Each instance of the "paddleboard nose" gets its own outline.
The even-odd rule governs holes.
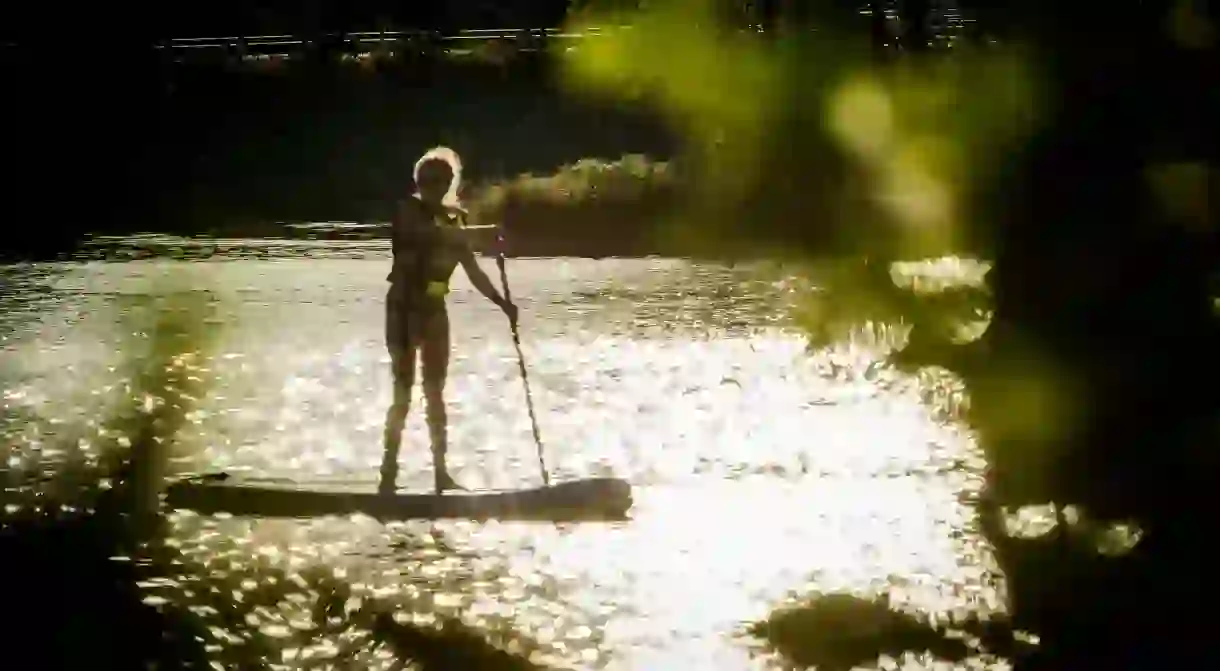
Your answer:
[[[585,479],[553,484],[549,488],[563,499],[570,497],[574,500],[578,500],[588,507],[600,509],[618,515],[625,514],[633,505],[632,489],[630,483],[620,478],[601,477]]]

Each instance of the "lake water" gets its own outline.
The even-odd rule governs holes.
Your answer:
[[[295,570],[314,564],[331,566],[362,592],[401,604],[403,616],[455,615],[490,632],[507,626],[542,644],[536,660],[567,668],[658,669],[767,669],[778,662],[752,653],[741,627],[788,600],[819,592],[890,593],[896,605],[935,614],[998,609],[994,568],[962,496],[980,486],[982,462],[967,432],[928,404],[944,381],[904,376],[875,364],[880,351],[863,340],[812,353],[790,321],[793,286],[772,269],[715,267],[674,260],[510,259],[510,282],[521,313],[522,338],[549,468],[555,480],[605,474],[627,478],[635,487],[636,507],[627,523],[556,525],[448,522],[383,524],[364,518],[300,521],[175,517],[176,535],[186,550],[205,561],[251,557]],[[201,365],[212,382],[177,444],[181,468],[215,468],[302,480],[376,480],[382,422],[391,393],[381,325],[390,251],[385,243],[234,241],[186,247],[171,241],[182,260],[141,253],[144,260],[21,265],[4,267],[2,378],[6,436],[15,460],[50,458],[50,436],[74,435],[89,450],[91,424],[112,397],[118,353],[135,313],[163,305],[159,296],[189,290],[209,301],[214,355]],[[506,320],[459,272],[450,298],[454,344],[448,395],[451,423],[451,470],[464,485],[527,487],[540,481],[516,360]],[[401,488],[427,490],[432,479],[418,389],[403,448]],[[286,601],[266,626],[291,621],[294,605]],[[934,668],[933,661],[911,658],[902,668]],[[158,244],[144,239],[128,246],[150,250]],[[324,647],[290,654],[325,656]]]

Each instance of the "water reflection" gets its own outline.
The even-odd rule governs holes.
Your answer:
[[[528,655],[535,663],[584,668],[748,668],[770,664],[738,637],[744,624],[811,593],[888,594],[897,608],[958,616],[998,609],[995,570],[964,502],[980,483],[981,464],[965,431],[944,421],[923,401],[948,381],[906,377],[877,365],[878,350],[866,340],[809,356],[782,316],[792,298],[781,281],[757,268],[730,269],[658,260],[526,260],[509,262],[547,455],[555,479],[610,473],[630,480],[637,489],[632,521],[613,524],[539,525],[445,522],[382,525],[368,518],[281,521],[173,516],[174,543],[243,593],[258,591],[251,567],[279,567],[287,578],[321,565],[350,584],[348,600],[376,599],[399,606],[398,619],[425,621],[453,618],[492,633],[516,630],[532,641]],[[178,447],[178,468],[217,467],[267,477],[376,481],[381,421],[390,393],[381,328],[386,250],[370,244],[361,258],[348,245],[318,246],[307,260],[275,243],[262,243],[272,258],[201,264],[154,260],[62,266],[52,280],[12,271],[6,306],[32,306],[40,292],[56,299],[37,307],[39,326],[12,335],[4,360],[5,442],[26,447],[10,459],[48,459],[46,435],[77,434],[86,446],[100,429],[90,424],[121,385],[115,351],[136,311],[155,308],[166,279],[208,293],[221,357],[189,364],[213,389],[190,414]],[[511,342],[501,315],[459,278],[452,297],[455,350],[450,382],[452,467],[463,482],[498,487],[533,485],[539,479]],[[323,637],[307,648],[293,643],[294,621],[320,598],[281,595],[258,607],[258,628],[284,643],[284,662],[294,666],[356,644],[344,634]],[[403,458],[404,487],[427,490],[430,476],[423,417],[411,416]],[[386,655],[371,650],[357,657],[361,667],[388,668]],[[151,585],[148,598],[181,598],[163,586]]]

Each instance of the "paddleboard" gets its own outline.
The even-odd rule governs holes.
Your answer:
[[[565,521],[623,520],[633,503],[630,484],[618,478],[592,478],[569,481],[531,489],[450,491],[439,495],[432,493],[397,493],[385,496],[375,492],[375,484],[305,483],[244,479],[239,476],[229,477],[218,475],[175,482],[166,489],[166,503],[170,508],[191,510],[203,514],[227,513],[239,516],[304,518],[362,513],[383,520],[434,519]]]

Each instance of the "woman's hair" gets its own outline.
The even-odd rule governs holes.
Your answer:
[[[443,204],[452,207],[461,207],[458,191],[461,184],[462,164],[459,155],[453,150],[444,146],[438,146],[426,151],[415,164],[413,171],[413,179],[418,185],[421,170],[425,164],[435,161],[445,162],[452,172],[452,178],[448,189],[442,200]]]

